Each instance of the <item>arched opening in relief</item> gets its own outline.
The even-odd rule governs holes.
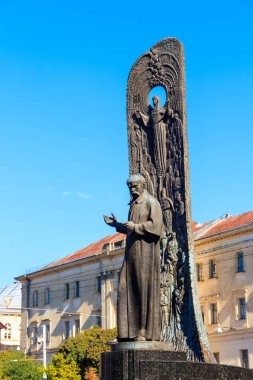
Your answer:
[[[158,96],[160,99],[160,104],[162,107],[164,106],[167,99],[167,97],[166,90],[161,86],[156,86],[150,90],[148,97],[149,103],[153,108],[153,103],[152,99],[154,96]]]

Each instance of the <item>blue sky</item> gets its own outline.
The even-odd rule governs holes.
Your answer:
[[[253,80],[253,30],[252,26],[253,4],[251,0],[205,2],[201,1],[161,2],[142,1],[114,2],[54,1],[44,0],[28,1],[0,0],[0,175],[1,179],[0,250],[2,260],[0,286],[10,283],[13,277],[24,273],[28,269],[43,265],[83,247],[112,232],[103,222],[101,214],[112,211],[123,221],[127,216],[128,191],[125,182],[128,175],[128,159],[125,106],[127,77],[132,65],[139,56],[162,38],[172,36],[179,38],[185,46],[187,91],[188,132],[189,140],[192,206],[193,219],[202,222],[219,217],[226,212],[236,215],[253,209],[252,202]]]

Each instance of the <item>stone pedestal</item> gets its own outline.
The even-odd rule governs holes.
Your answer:
[[[155,349],[145,349],[144,345],[137,349],[132,349],[126,346],[130,343],[125,344],[124,350],[120,350],[120,344],[114,346],[112,352],[102,353],[101,358],[101,380],[253,380],[253,371],[238,367],[214,364],[190,362],[186,360],[186,354],[182,352],[171,351],[168,346]],[[140,346],[142,343],[132,343],[132,345]]]

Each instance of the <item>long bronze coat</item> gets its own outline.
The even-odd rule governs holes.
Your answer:
[[[126,247],[125,255],[120,275],[117,305],[117,316],[118,338],[123,339],[132,339],[140,335],[144,337],[148,340],[160,340],[160,238],[163,224],[162,219],[162,212],[159,202],[145,190],[130,206],[129,216],[129,220],[136,224],[134,231],[127,232]],[[117,229],[120,232],[125,232],[122,224],[118,224]]]

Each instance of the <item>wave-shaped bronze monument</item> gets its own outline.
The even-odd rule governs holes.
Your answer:
[[[137,60],[129,73],[127,95],[127,115],[130,176],[128,182],[131,198],[128,222],[119,223],[113,214],[112,217],[104,216],[105,222],[119,231],[127,234],[125,256],[120,276],[117,307],[118,341],[112,345],[112,353],[102,353],[102,379],[110,380],[131,379],[222,379],[231,378],[240,380],[253,378],[252,371],[235,367],[217,365],[209,345],[201,314],[195,270],[189,186],[189,172],[185,93],[185,73],[183,45],[175,38],[166,38],[159,42]],[[160,104],[160,98],[155,93],[150,104],[149,95],[159,86],[165,90],[166,96],[164,104]]]

